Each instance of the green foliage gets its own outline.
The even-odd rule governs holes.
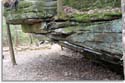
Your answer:
[[[82,10],[87,10],[99,8],[103,8],[112,7],[110,8],[116,7],[120,7],[121,5],[121,0],[64,0],[64,5],[70,6],[77,9]]]
[[[18,33],[19,45],[28,45],[30,41],[30,39],[28,35],[26,33],[22,32],[21,26],[20,25],[16,26],[12,25],[10,27],[12,39],[14,46],[16,43],[16,37]],[[7,30],[6,26],[7,28],[5,21],[5,19],[3,19],[2,26],[2,45],[4,46],[8,46],[8,41]],[[17,28],[17,34],[16,32],[15,28],[16,30]]]

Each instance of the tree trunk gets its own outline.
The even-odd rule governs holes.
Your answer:
[[[122,32],[122,36],[123,48],[123,55],[124,65],[125,63],[125,0],[121,0],[121,4],[122,12],[122,18],[123,22],[122,25],[123,23]],[[125,68],[124,71],[125,73]]]
[[[18,29],[16,25],[15,26],[15,31],[16,35],[15,36],[15,42],[16,40],[15,45],[17,48],[19,44],[18,32]]]
[[[63,0],[57,0],[57,14],[58,18],[64,18],[63,5]]]
[[[12,65],[16,65],[16,61],[14,52],[13,45],[11,37],[10,25],[7,23],[6,22],[7,28],[8,41],[10,53],[10,57],[11,59]]]
[[[27,33],[27,35],[29,38],[29,45],[31,46],[33,43],[33,38],[31,33]]]

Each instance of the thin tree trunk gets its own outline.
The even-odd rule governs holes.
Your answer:
[[[16,32],[15,40],[16,38],[15,46],[18,47],[19,43],[18,32],[18,30],[15,24],[15,34]]]
[[[122,12],[122,21],[123,21],[122,25],[123,23],[122,28],[122,36],[123,48],[123,55],[124,65],[125,63],[125,0],[121,0],[121,4]],[[124,76],[125,74],[125,68],[124,70]]]
[[[58,18],[63,18],[64,17],[63,6],[63,0],[57,0],[57,14]]]
[[[11,59],[12,65],[16,65],[16,61],[14,52],[12,40],[11,35],[10,29],[10,25],[7,23],[6,22],[7,28],[8,41],[10,53],[10,57]]]
[[[33,38],[31,33],[27,33],[27,34],[29,38],[29,45],[31,46],[33,43]]]

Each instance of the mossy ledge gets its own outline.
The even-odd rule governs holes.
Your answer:
[[[79,22],[91,22],[96,21],[94,22],[99,21],[107,21],[117,19],[122,18],[122,13],[120,12],[109,12],[111,13],[107,12],[106,13],[102,13],[88,14],[75,14],[69,17],[69,20]]]

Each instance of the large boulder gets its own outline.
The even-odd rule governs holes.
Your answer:
[[[57,0],[20,0],[18,5],[18,9],[15,11],[14,7],[13,9],[11,8],[5,8],[4,15],[5,16],[7,20],[11,20],[11,21],[15,20],[13,21],[17,20],[30,19],[30,18],[34,19],[45,18],[51,17],[57,14],[56,12],[57,8]]]

